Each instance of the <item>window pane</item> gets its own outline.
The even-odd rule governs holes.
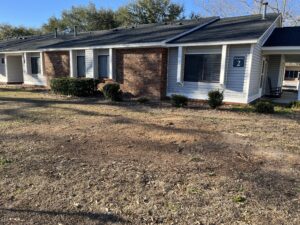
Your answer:
[[[219,82],[220,76],[221,58],[221,54],[203,54],[199,55],[186,55],[185,58],[184,77],[184,81],[197,82],[201,81],[208,82]]]
[[[99,77],[106,78],[108,77],[108,56],[106,55],[99,55],[98,58],[98,73]]]
[[[40,72],[40,58],[38,57],[31,57],[31,70],[32,74],[39,74]]]
[[[85,56],[77,56],[77,76],[80,77],[85,77],[86,72],[85,65]]]

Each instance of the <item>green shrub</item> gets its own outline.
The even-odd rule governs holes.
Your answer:
[[[55,78],[51,80],[50,83],[51,90],[56,94],[70,95],[69,94],[69,83],[70,79],[68,78]]]
[[[144,104],[150,101],[149,100],[147,97],[141,97],[137,99],[137,103],[138,102],[142,104]]]
[[[187,106],[188,102],[188,98],[182,95],[172,95],[171,98],[171,102],[172,106],[177,107],[183,107]]]
[[[255,105],[255,111],[259,113],[270,114],[274,113],[275,112],[274,107],[274,106],[271,102],[265,101],[258,101]]]
[[[292,102],[291,102],[289,106],[291,107],[289,108],[295,108],[296,109],[300,108],[300,101],[294,101]]]
[[[106,98],[112,101],[122,101],[122,92],[118,83],[108,83],[104,85],[102,90],[105,97]]]
[[[208,103],[211,108],[215,109],[219,107],[223,104],[224,95],[223,92],[222,92],[218,90],[213,90],[208,93]]]
[[[50,85],[52,91],[57,94],[69,95],[81,97],[87,96],[91,96],[95,94],[97,90],[97,85],[99,84],[99,80],[95,79],[87,78],[55,78],[51,80]]]

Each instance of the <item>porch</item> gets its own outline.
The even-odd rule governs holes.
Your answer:
[[[275,103],[282,104],[288,104],[294,101],[300,100],[298,98],[298,92],[296,91],[291,91],[283,90],[282,94],[280,98],[276,98],[268,97],[267,96],[263,97],[263,99],[270,100]]]
[[[271,99],[274,103],[287,104],[294,101],[300,100],[300,87],[299,83],[300,77],[300,50],[298,54],[297,54],[284,51],[280,52],[278,51],[274,52],[268,51],[264,51],[263,54],[264,66],[265,68],[263,72],[263,82],[262,95],[264,99]]]

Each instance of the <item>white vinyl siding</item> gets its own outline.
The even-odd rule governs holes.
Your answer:
[[[250,50],[251,46],[249,45],[231,45],[230,47],[229,45],[228,63],[226,77],[226,89],[231,92],[236,92],[239,94],[245,92],[246,88],[247,74],[247,70],[249,70],[250,64],[249,65]],[[233,67],[233,63],[234,57],[245,57],[245,62],[244,67]]]
[[[228,47],[226,63],[225,80],[225,85],[224,100],[228,102],[238,102],[245,103],[246,101],[245,85],[247,77],[246,72],[250,66],[249,61],[250,45],[245,45],[237,46],[233,45]],[[218,89],[222,90],[223,88],[221,84],[217,83],[193,82],[189,82],[177,83],[177,76],[178,48],[169,48],[168,65],[167,92],[168,96],[175,94],[181,94],[193,99],[199,99],[206,100],[209,91]],[[184,53],[195,53],[216,54],[221,53],[222,47],[220,46],[214,46],[210,47],[203,47],[205,48],[197,47],[192,47],[184,49]],[[245,67],[239,68],[233,67],[233,56],[245,56]]]
[[[92,50],[86,50],[85,53],[85,60],[86,76],[88,78],[94,78],[94,64],[95,66],[94,59],[94,50],[90,49]]]
[[[261,78],[262,70],[262,50],[260,45],[258,44],[257,43],[254,47],[252,59],[252,67],[250,75],[249,85],[249,91],[248,95],[250,98],[259,94]]]
[[[281,25],[280,19],[278,19],[267,31],[264,35],[260,38],[258,43],[254,45],[253,53],[252,57],[252,64],[250,72],[249,83],[248,103],[260,97],[259,93],[261,80],[262,66],[262,59],[263,61],[262,54],[262,47],[272,33],[276,27],[280,27]],[[264,81],[262,82],[267,82],[267,77],[264,77]],[[264,83],[264,87],[268,85]]]
[[[7,78],[5,70],[5,64],[6,66],[5,62],[6,64],[5,60],[5,56],[4,54],[0,54],[0,82],[7,82]],[[3,62],[2,60],[4,60],[4,64]]]
[[[47,84],[47,80],[45,76],[43,74],[43,54],[41,53],[24,53],[22,58],[23,64],[24,83],[24,84],[31,85],[37,85],[46,86]],[[31,57],[38,57],[40,58],[39,63],[40,61],[40,72],[37,74],[32,74],[31,59]]]

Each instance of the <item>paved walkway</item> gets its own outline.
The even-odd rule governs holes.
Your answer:
[[[288,104],[292,102],[297,100],[298,98],[298,93],[296,92],[287,91],[283,91],[283,93],[281,97],[282,98],[272,98],[271,100],[275,103],[284,104]]]

